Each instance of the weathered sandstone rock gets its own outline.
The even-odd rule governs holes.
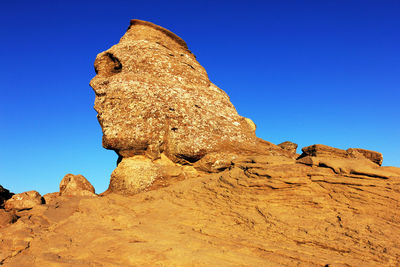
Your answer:
[[[380,166],[381,166],[383,161],[383,157],[381,153],[379,152],[369,150],[358,148],[350,148],[346,150],[350,155],[354,155],[355,157],[359,157],[359,153],[360,154],[366,158],[379,165]]]
[[[128,30],[118,43],[96,57],[95,64],[96,75],[90,83],[96,94],[95,106],[103,133],[103,147],[117,151],[119,156],[118,164],[124,164],[113,173],[108,193],[114,190],[127,192],[128,187],[135,193],[150,186],[158,179],[170,179],[159,174],[159,166],[152,166],[153,162],[164,155],[176,164],[178,169],[181,164],[190,165],[211,153],[215,155],[207,158],[208,164],[220,164],[209,162],[212,157],[217,163],[225,160],[214,157],[220,152],[242,154],[264,154],[294,156],[289,152],[271,143],[257,138],[255,134],[256,126],[252,120],[239,116],[226,93],[211,83],[205,70],[197,61],[195,56],[190,52],[185,42],[173,33],[155,24],[133,19]],[[144,156],[152,161],[139,159],[134,156]]]
[[[48,193],[44,195],[43,196],[44,199],[46,204],[52,203],[57,200],[60,196],[60,192],[54,192],[52,193]]]
[[[302,148],[302,153],[303,151],[302,157],[307,156],[319,157],[340,158],[349,158],[347,151],[325,145],[320,144],[317,144]]]
[[[14,212],[8,212],[3,209],[0,209],[0,228],[3,227],[8,226],[6,225],[11,224],[17,221],[18,218]]]
[[[278,146],[285,150],[289,151],[290,153],[295,154],[297,153],[297,149],[298,145],[294,143],[289,141],[285,141],[285,142],[279,144]]]
[[[393,167],[381,167],[364,158],[363,160],[385,173],[386,178],[355,174],[337,173],[327,166],[309,166],[283,156],[259,155],[237,155],[223,172],[209,174],[199,171],[199,176],[174,182],[168,186],[126,197],[120,194],[107,194],[100,198],[58,198],[54,203],[20,213],[18,222],[0,229],[0,262],[8,266],[229,266],[398,266],[400,251],[400,169]],[[137,157],[124,158],[118,167],[132,160],[137,166],[151,159]],[[173,166],[166,158],[160,166]],[[172,170],[170,175],[180,175],[180,171]],[[360,160],[356,159],[334,158],[338,160]]]
[[[98,110],[105,137],[105,144],[120,153],[119,163],[112,175],[109,190],[100,197],[92,198],[84,196],[68,197],[53,193],[45,195],[47,202],[32,209],[17,211],[18,221],[12,224],[5,216],[6,225],[0,229],[0,265],[11,266],[398,266],[400,261],[400,167],[379,167],[379,154],[352,149],[344,150],[322,145],[315,145],[304,148],[301,158],[295,155],[291,144],[282,145],[286,150],[259,139],[252,139],[255,128],[250,120],[244,119],[249,127],[250,144],[238,142],[234,145],[216,146],[200,155],[195,150],[186,152],[191,140],[182,139],[183,146],[176,137],[165,134],[170,126],[189,131],[187,136],[199,134],[211,139],[219,135],[213,130],[207,131],[208,124],[200,119],[191,120],[192,112],[182,112],[176,120],[179,125],[159,120],[157,116],[168,120],[156,102],[154,112],[158,115],[144,116],[138,106],[151,112],[151,107],[143,106],[164,95],[153,88],[162,88],[167,96],[174,85],[184,89],[177,100],[170,98],[168,103],[190,104],[179,98],[191,90],[205,94],[205,99],[211,99],[212,90],[208,92],[202,87],[207,81],[183,41],[163,28],[145,22],[133,21],[133,25],[118,45],[98,57],[96,67],[99,74],[94,81],[97,96],[96,105],[105,105],[104,111]],[[60,191],[87,191],[85,179],[73,176]],[[227,135],[224,121],[205,113],[205,118],[214,119],[222,126],[220,135]],[[193,64],[191,68],[176,72],[182,62]],[[158,146],[153,144],[157,133],[165,139]],[[164,133],[157,132],[158,125],[168,125]],[[204,129],[197,124],[191,128],[189,122],[206,123]],[[116,113],[116,123],[112,121],[113,109]],[[130,123],[138,123],[138,132]],[[211,145],[218,144],[218,140],[211,140]],[[145,84],[149,86],[149,91],[143,90]],[[127,95],[121,94],[120,90],[127,90]],[[176,76],[175,82],[166,83]],[[255,149],[253,140],[258,144]]]
[[[4,204],[6,200],[10,199],[14,194],[9,191],[9,190],[5,188],[0,185],[0,209],[3,208],[4,208]]]
[[[32,190],[34,191],[29,191],[13,195],[12,198],[6,201],[4,206],[6,210],[14,210],[18,211],[23,210],[30,209],[34,207],[39,205],[44,204],[44,200],[40,194],[36,191]]]
[[[398,175],[389,169],[380,168],[378,164],[382,158],[382,155],[378,152],[361,149],[353,149],[351,148],[346,151],[345,150],[318,144],[316,145],[309,146],[302,149],[303,153],[297,162],[308,165],[331,168],[335,173],[342,174],[348,174],[363,175],[375,177],[386,178],[396,176]]]
[[[114,192],[126,195],[130,195],[138,193],[148,188],[156,188],[168,185],[173,180],[175,181],[184,179],[184,178],[196,176],[197,174],[196,170],[192,167],[186,166],[182,166],[173,162],[163,155],[161,155],[160,159],[153,161],[147,157],[138,155],[138,156],[123,158],[111,175],[111,179],[109,187],[106,193]]]
[[[186,163],[195,162],[208,153],[222,151],[239,151],[244,149],[282,154],[284,153],[279,147],[264,141],[260,143],[255,134],[255,124],[249,119],[239,116],[226,93],[210,82],[204,68],[200,65],[183,40],[170,31],[151,23],[132,19],[131,25],[118,44],[97,56],[95,63],[97,75],[90,83],[96,94],[95,107],[103,132],[103,147],[114,150],[124,157],[136,155],[145,155],[152,159],[157,159],[163,153],[175,162]]]
[[[60,183],[60,195],[65,196],[94,196],[95,194],[95,190],[91,183],[83,176],[81,175],[66,174]]]

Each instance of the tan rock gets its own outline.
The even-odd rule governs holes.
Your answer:
[[[52,193],[48,193],[44,195],[43,196],[44,200],[45,198],[45,203],[48,204],[52,203],[57,200],[57,199],[60,195],[60,192],[54,192]]]
[[[278,144],[278,146],[285,150],[289,151],[290,153],[295,154],[297,153],[297,149],[298,145],[294,143],[289,141],[285,141],[285,142]]]
[[[18,218],[14,212],[8,212],[3,209],[0,209],[0,228],[4,227],[17,221]]]
[[[100,198],[73,198],[59,197],[54,205],[44,205],[36,209],[21,212],[18,222],[0,229],[0,261],[5,266],[62,266],[290,266],[397,266],[400,253],[400,211],[399,207],[400,191],[400,176],[385,178],[366,175],[338,173],[326,166],[309,166],[281,156],[238,155],[230,167],[222,172],[207,174],[201,171],[195,179],[187,178],[164,187],[127,197],[117,194],[107,194]],[[400,169],[393,167],[381,167],[364,158],[336,158],[331,160],[353,163],[359,161],[384,172],[400,173]],[[149,164],[173,167],[170,161],[163,159],[156,163],[143,156],[130,161],[143,161]],[[308,157],[324,161],[330,157]],[[129,158],[124,158],[120,165],[124,167]],[[172,171],[173,176],[179,173]]]
[[[152,185],[155,180],[161,176],[159,166],[153,163],[150,159],[143,156],[135,156],[133,157],[123,158],[111,175],[111,179],[109,187],[107,192],[114,192],[129,195],[137,193]]]
[[[127,195],[135,194],[148,189],[153,189],[167,186],[172,183],[178,181],[191,177],[197,176],[197,172],[192,166],[183,166],[170,161],[163,153],[159,159],[154,161],[145,156],[136,156],[124,158],[122,160],[112,174],[109,187],[105,194],[116,193]]]
[[[187,114],[194,116],[193,112],[181,112],[177,120],[186,132],[188,136],[199,134],[210,138],[211,149],[199,143],[189,151],[187,140],[182,139],[183,144],[166,130],[177,125],[155,120],[165,112],[157,108],[158,88],[162,87],[168,96],[173,87],[184,88],[180,97],[185,98],[190,88],[206,94],[207,80],[204,73],[179,37],[158,26],[140,21],[132,21],[133,25],[117,47],[98,57],[96,67],[99,74],[94,81],[98,105],[106,105],[105,111],[98,110],[105,137],[105,144],[122,155],[118,166],[113,173],[108,194],[95,198],[48,195],[49,204],[18,212],[19,221],[0,229],[0,265],[11,266],[258,266],[398,266],[400,251],[400,169],[395,167],[381,167],[372,161],[376,156],[319,145],[304,148],[302,157],[296,161],[291,153],[257,138],[260,149],[253,149],[253,141],[218,147],[218,141],[211,139],[218,135],[215,128],[207,135],[208,125],[189,127],[191,122],[205,123],[200,119],[185,118]],[[135,105],[150,104],[149,99],[154,99],[156,115],[143,115]],[[226,135],[225,119],[216,119],[218,127],[222,125],[220,135]],[[170,98],[168,103],[188,104],[191,102]],[[112,121],[112,109],[117,109],[115,126]],[[138,123],[138,132],[130,134],[128,130],[136,131],[131,122]],[[157,134],[164,136],[161,143],[154,142]],[[165,132],[157,132],[158,123],[163,127],[167,125]],[[185,62],[192,65],[187,70],[178,64]],[[196,148],[204,148],[204,155],[196,154]],[[126,90],[128,94],[112,93],[117,90]],[[149,84],[148,99],[143,88]],[[157,124],[153,125],[145,120],[153,118]],[[164,82],[179,77],[170,84]],[[106,86],[107,92],[102,92],[102,86]],[[148,127],[148,132],[139,132]],[[213,97],[205,95],[207,101]],[[205,118],[215,118],[206,114]],[[251,123],[246,122],[251,130]]]
[[[325,157],[336,158],[349,158],[347,151],[325,145],[320,144],[316,144],[306,147],[302,148],[302,152],[303,152],[302,156]]]
[[[204,68],[200,65],[183,40],[170,31],[151,23],[132,19],[130,27],[118,44],[97,56],[95,63],[97,75],[90,83],[96,94],[95,107],[103,132],[103,147],[117,151],[122,157],[130,157],[136,155],[145,155],[153,160],[158,158],[162,152],[175,162],[187,164],[197,161],[210,152],[249,150],[285,154],[280,148],[268,142],[259,140],[255,135],[255,124],[249,119],[239,116],[226,93],[210,82]]]
[[[60,186],[60,191],[59,191],[61,196],[95,196],[95,190],[91,183],[83,176],[81,175],[66,174],[60,183],[59,188]]]
[[[40,194],[36,191],[28,191],[26,192],[25,192],[13,195],[11,199],[7,200],[5,203],[5,209],[9,211],[11,210],[15,210],[19,211],[22,210],[31,209],[36,206],[43,204],[44,204],[44,200]]]
[[[257,128],[255,123],[249,118],[245,118],[245,120],[249,125],[251,129],[252,129],[254,133],[256,132],[256,128]]]
[[[369,150],[358,148],[350,148],[346,151],[351,155],[352,155],[356,157],[359,157],[359,153],[360,154],[366,158],[379,165],[380,166],[381,166],[383,161],[383,157],[381,153],[379,152]]]
[[[200,160],[194,164],[194,167],[199,170],[206,172],[214,173],[222,171],[228,168],[232,165],[233,165],[233,161],[238,158],[238,155],[230,153],[217,152],[208,154]]]

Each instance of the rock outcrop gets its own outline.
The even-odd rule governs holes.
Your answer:
[[[383,155],[379,152],[369,150],[358,148],[351,148],[347,149],[347,152],[354,157],[360,157],[361,154],[364,157],[381,166],[383,161]]]
[[[62,180],[59,185],[60,189],[59,194],[62,196],[95,196],[95,189],[92,185],[84,176],[80,175],[66,174]]]
[[[226,93],[211,83],[205,70],[198,62],[182,39],[164,28],[148,22],[133,19],[129,28],[118,44],[97,56],[95,62],[96,75],[90,83],[96,94],[95,106],[103,133],[103,146],[108,149],[114,149],[123,158],[143,155],[152,160],[160,159],[162,154],[177,164],[190,165],[210,153],[224,151],[238,154],[253,153],[284,155],[290,154],[277,146],[256,137],[255,132],[256,126],[250,119],[239,116]],[[158,166],[152,166],[153,174],[149,180],[138,182],[138,188],[151,183]],[[110,190],[116,190],[122,183],[113,178],[110,185]],[[140,164],[152,164],[145,161],[139,164],[135,159],[132,169],[138,168]],[[126,170],[116,171],[118,174]],[[127,161],[122,166],[126,167]]]
[[[60,192],[45,194],[46,204],[38,203],[39,194],[20,202],[21,193],[6,202],[6,210],[0,210],[0,265],[11,266],[279,266],[400,266],[400,168],[381,166],[383,158],[379,152],[356,148],[345,150],[318,144],[302,148],[302,155],[296,154],[297,144],[285,142],[276,146],[255,136],[255,124],[249,119],[239,116],[225,93],[210,82],[205,71],[198,63],[182,39],[167,30],[147,22],[133,20],[127,32],[118,44],[97,56],[95,64],[97,75],[91,82],[96,94],[95,106],[103,132],[103,146],[119,153],[118,165],[112,174],[109,189],[98,197],[87,197],[94,195],[94,189],[83,176],[66,175],[60,185]]]
[[[7,210],[12,210],[19,211],[24,210],[31,209],[36,206],[43,204],[44,204],[44,200],[40,194],[36,191],[32,190],[33,191],[29,191],[13,195],[10,199],[6,201],[4,206],[6,211]]]
[[[250,156],[237,156],[230,160],[230,166],[217,173],[203,174],[195,178],[180,180],[165,187],[128,197],[117,194],[109,194],[99,198],[78,197],[62,199],[19,214],[19,221],[0,230],[0,261],[6,266],[41,266],[94,266],[98,265],[121,266],[397,266],[400,259],[400,174],[398,167],[386,172],[387,178],[351,174],[345,175],[338,173],[327,167],[305,165],[287,157],[254,155]]]
[[[379,162],[376,160],[375,155],[382,155],[378,152],[361,149],[352,149],[344,150],[320,144],[316,144],[302,149],[303,153],[296,162],[312,166],[327,167],[332,169],[336,173],[346,175],[350,174],[370,176],[375,177],[388,178],[395,175],[395,174],[379,166],[378,163],[383,161],[381,157]],[[367,158],[365,154],[357,151],[366,151]]]
[[[285,150],[286,150],[295,155],[297,154],[297,149],[298,145],[294,143],[289,141],[285,141],[285,142],[278,144],[278,146]]]

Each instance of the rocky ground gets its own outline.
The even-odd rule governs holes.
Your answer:
[[[101,196],[82,194],[61,196],[57,193],[46,197],[47,203],[35,206],[28,210],[16,211],[17,221],[0,229],[1,247],[0,262],[6,266],[225,266],[398,266],[400,261],[400,168],[380,167],[382,176],[336,173],[332,168],[312,166],[279,157],[257,155],[237,157],[225,171],[214,173],[198,172],[198,176],[129,197],[111,193]]]
[[[103,133],[103,146],[116,152],[119,156],[117,168],[112,173],[108,190],[98,196],[87,179],[81,175],[67,174],[60,183],[60,191],[42,196],[35,190],[14,195],[0,186],[0,265],[11,266],[400,266],[400,168],[382,166],[383,157],[380,153],[359,148],[339,149],[323,145],[313,145],[302,149],[302,155],[297,154],[297,145],[288,141],[278,145],[257,138],[255,124],[249,119],[240,116],[225,93],[209,81],[207,73],[189,50],[185,42],[173,33],[161,27],[145,21],[132,20],[128,30],[119,43],[97,56],[95,63],[96,75],[90,83],[96,94],[95,106]]]

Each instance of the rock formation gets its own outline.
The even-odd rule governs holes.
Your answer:
[[[255,124],[249,119],[239,116],[225,93],[210,82],[205,71],[199,64],[182,39],[167,30],[148,22],[133,20],[129,29],[118,44],[97,56],[95,63],[97,75],[91,82],[96,94],[95,106],[102,129],[104,147],[115,150],[119,156],[118,165],[112,174],[109,189],[98,197],[93,197],[94,189],[83,176],[66,175],[60,184],[60,192],[45,194],[46,204],[17,206],[20,193],[7,201],[8,210],[0,210],[0,265],[11,266],[279,266],[400,266],[400,168],[381,166],[383,158],[380,153],[359,148],[340,149],[318,144],[303,148],[301,155],[296,154],[297,144],[285,142],[277,146],[255,137]]]
[[[60,195],[69,196],[73,195],[88,196],[95,196],[95,190],[91,183],[83,176],[81,175],[66,174],[60,183],[60,192],[59,190]]]
[[[294,143],[289,141],[285,141],[285,142],[278,144],[278,146],[285,150],[286,150],[295,155],[297,154],[297,149],[298,145]]]
[[[18,211],[31,209],[36,206],[39,205],[44,204],[44,200],[40,194],[36,191],[32,190],[32,191],[25,192],[18,194],[13,195],[10,199],[6,201],[4,206],[6,211],[7,210],[14,210]]]
[[[253,153],[288,154],[279,147],[255,137],[255,125],[250,119],[239,116],[226,93],[209,81],[206,71],[196,60],[184,41],[173,33],[152,23],[133,19],[129,28],[118,44],[97,56],[95,62],[96,75],[90,83],[96,94],[95,107],[103,132],[103,146],[108,149],[113,149],[123,158],[143,155],[152,160],[160,159],[162,153],[173,162],[180,164],[192,164],[210,153],[217,152]],[[137,192],[137,187],[142,188],[144,184],[151,184],[156,176],[160,176],[157,172],[158,166],[148,167],[153,170],[148,181],[141,180],[140,185],[131,182],[132,179],[124,180],[126,176],[116,179],[121,171],[115,171],[109,190],[117,190]],[[134,169],[152,162],[131,161]],[[127,164],[125,160],[124,169]]]

